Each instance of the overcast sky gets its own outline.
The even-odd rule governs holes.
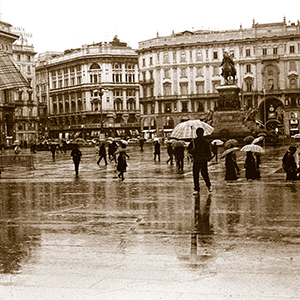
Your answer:
[[[111,40],[116,34],[122,42],[126,42],[133,48],[138,48],[138,42],[149,39],[154,38],[158,31],[160,36],[170,35],[173,31],[178,32],[186,30],[211,29],[238,29],[241,23],[244,28],[252,27],[253,17],[257,23],[282,22],[285,15],[287,21],[296,22],[300,17],[300,0],[282,1],[259,0],[241,1],[233,0],[229,1],[211,0],[199,1],[191,0],[178,1],[162,0],[152,0],[148,1],[138,0],[72,0],[53,0],[49,1],[41,0],[0,0],[2,20],[16,27],[23,27],[27,33],[32,33],[33,37],[29,39],[29,44],[33,44],[36,52],[59,51],[79,47],[83,44],[87,44]]]

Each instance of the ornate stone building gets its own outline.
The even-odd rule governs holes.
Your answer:
[[[26,137],[18,134],[19,126],[19,117],[27,115],[28,111],[23,107],[28,107],[32,108],[34,106],[32,98],[32,90],[30,85],[13,62],[13,54],[15,50],[14,42],[19,39],[19,35],[14,34],[10,24],[0,21],[0,143],[8,146],[13,144],[13,142],[17,139]],[[23,50],[19,53],[23,55]]]
[[[81,48],[68,50],[61,54],[57,53],[50,53],[39,56],[36,69],[37,85],[37,96],[41,119],[42,135],[53,138],[72,137],[82,137],[86,139],[99,136],[101,132],[107,136],[120,136],[125,137],[137,135],[140,128],[138,67],[138,57],[135,51],[120,41],[115,37],[113,41],[108,43],[100,43],[82,46]]]
[[[155,132],[160,136],[165,135],[181,121],[189,119],[206,119],[210,118],[218,104],[219,96],[217,87],[225,83],[220,75],[221,71],[220,65],[225,51],[232,53],[237,73],[237,85],[241,88],[240,97],[240,109],[249,111],[249,115],[255,113],[258,121],[258,126],[264,126],[269,130],[275,130],[290,135],[299,132],[300,106],[299,70],[300,66],[300,23],[288,23],[284,18],[283,22],[264,24],[253,23],[251,28],[240,28],[236,30],[218,31],[201,30],[197,31],[186,31],[168,36],[154,38],[139,43],[139,58],[141,93],[140,97],[141,107],[141,126],[143,131],[149,133]]]
[[[15,64],[29,84],[30,88],[21,88],[15,92],[17,95],[15,113],[15,134],[16,140],[26,142],[36,141],[38,137],[39,121],[35,88],[36,84],[35,79],[35,55],[37,54],[34,50],[34,46],[29,44],[26,35],[28,35],[23,28],[19,28],[13,27],[13,32],[21,37],[13,44],[13,56],[12,58]]]

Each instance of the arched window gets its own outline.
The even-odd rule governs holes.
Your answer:
[[[167,52],[165,52],[163,56],[163,62],[165,63],[169,63],[169,53]]]
[[[197,50],[196,55],[196,61],[201,61],[202,59],[202,55],[201,50]]]
[[[268,90],[277,90],[278,88],[278,75],[277,68],[273,65],[270,65],[266,66],[264,71],[263,74],[265,85],[265,89]]]
[[[133,99],[129,99],[127,102],[127,110],[131,110],[132,111],[136,109],[135,106],[136,108],[135,100]]]
[[[171,95],[171,83],[164,83],[163,87],[164,89],[164,96],[168,96]]]
[[[100,83],[101,81],[101,68],[98,63],[93,63],[90,67],[89,71],[90,79],[90,83]]]
[[[182,62],[186,62],[186,53],[185,52],[181,52],[180,57],[180,61]]]
[[[117,98],[114,102],[114,110],[119,111],[123,110],[123,103],[121,99]]]
[[[296,78],[291,78],[289,84],[290,82],[290,84],[289,88],[292,89],[297,89],[297,82]]]

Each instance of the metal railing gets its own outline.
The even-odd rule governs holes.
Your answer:
[[[0,155],[0,170],[6,167],[14,167],[18,166],[22,167],[26,167],[26,169],[35,169],[34,166],[34,157],[33,155],[19,154],[16,154],[12,155]]]

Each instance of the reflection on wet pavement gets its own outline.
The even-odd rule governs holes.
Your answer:
[[[94,291],[90,299],[100,292],[112,290],[105,278],[113,275],[131,281],[124,284],[124,289],[142,284],[162,281],[171,285],[175,282],[188,282],[192,280],[245,271],[250,272],[284,272],[290,275],[300,275],[300,257],[296,250],[300,243],[300,203],[299,198],[300,182],[286,182],[280,168],[280,159],[286,149],[269,149],[262,161],[262,178],[258,181],[247,181],[243,177],[234,182],[224,182],[224,161],[210,164],[209,169],[214,194],[209,195],[201,180],[201,195],[192,197],[191,164],[186,163],[184,172],[180,173],[176,168],[165,163],[167,156],[162,156],[161,163],[153,162],[151,148],[142,153],[131,146],[128,150],[130,157],[124,183],[117,179],[115,164],[98,167],[93,149],[84,149],[78,179],[75,175],[69,155],[60,155],[54,162],[48,153],[38,153],[36,157],[36,170],[12,169],[3,172],[0,180],[1,194],[1,209],[0,286],[18,285],[17,281],[9,283],[6,274],[16,274],[34,280],[33,274],[46,276],[38,285],[67,287],[71,284],[68,276],[76,275],[77,284],[84,290]],[[53,275],[62,276],[64,263],[70,269],[63,283],[53,279]],[[80,282],[80,276],[93,276],[93,281]],[[238,164],[243,167],[244,155],[239,153]],[[36,281],[25,283],[34,287]],[[11,296],[10,299],[23,299]]]

